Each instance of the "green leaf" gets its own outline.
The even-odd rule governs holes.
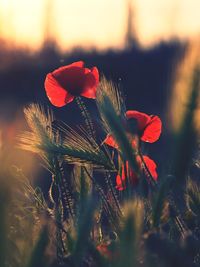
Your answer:
[[[48,243],[48,230],[47,226],[44,226],[41,232],[38,240],[33,250],[28,264],[27,267],[40,267],[38,266],[44,267],[46,266],[45,251],[47,247]]]

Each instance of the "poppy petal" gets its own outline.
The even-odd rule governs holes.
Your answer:
[[[104,143],[112,147],[117,149],[118,147],[117,143],[116,142],[111,134],[108,134],[103,143]]]
[[[97,249],[99,252],[101,254],[105,257],[109,259],[112,259],[113,256],[111,250],[109,250],[109,248],[107,244],[99,244],[97,247]]]
[[[78,61],[76,62],[75,62],[67,66],[68,67],[69,67],[73,66],[74,68],[74,66],[77,67],[83,68],[84,66],[84,62],[82,61]]]
[[[158,140],[160,136],[162,128],[162,123],[159,117],[157,116],[149,115],[138,111],[132,110],[128,111],[126,113],[127,118],[129,119],[133,118],[137,120],[138,125],[138,129],[140,132],[142,141],[152,143]]]
[[[138,125],[138,129],[141,131],[143,131],[143,130],[146,126],[146,125],[150,120],[150,116],[144,113],[138,111],[132,110],[130,110],[126,112],[126,115],[127,119],[132,119],[132,118],[137,120]]]
[[[125,167],[123,163],[122,168],[121,172],[122,170],[121,176],[119,173],[116,177],[116,189],[120,191],[124,190],[126,189],[125,180],[126,179],[125,174]]]
[[[126,164],[128,172],[130,182],[132,185],[136,185],[138,181],[138,177],[134,171],[133,171],[131,167],[130,168],[127,160]]]
[[[94,67],[90,69],[84,67],[84,61],[79,61],[73,63],[66,66],[61,67],[48,74],[45,81],[45,86],[46,92],[52,104],[58,107],[61,107],[72,101],[76,96],[83,96],[89,98],[96,98],[96,88],[99,82],[99,77],[98,68]]]
[[[97,68],[95,67],[94,67],[86,73],[85,80],[84,89],[82,93],[81,92],[81,96],[83,96],[89,98],[95,99],[96,97],[96,92],[97,86],[99,82],[99,73]],[[86,70],[88,70],[87,68]]]
[[[69,66],[65,66],[58,69],[52,72],[52,74],[62,88],[69,92],[71,95],[76,96],[80,95],[84,88],[85,84],[85,76],[86,76],[85,72],[85,68],[83,68],[79,67],[74,64],[71,64],[69,68]]]
[[[62,107],[68,103],[69,103],[75,98],[67,92],[57,81],[52,74],[53,73],[49,73],[46,77],[45,82],[45,88],[47,96],[52,104],[57,107]]]
[[[122,183],[122,179],[120,175],[118,174],[116,177],[116,187],[115,188],[120,191],[126,190],[125,189],[126,187],[125,186],[123,182]]]
[[[77,61],[79,62],[75,62],[71,64],[64,66],[62,66],[57,69],[53,71],[54,75],[55,75],[62,72],[62,73],[66,72],[64,71],[72,68],[70,67],[74,67],[83,68],[84,66],[84,62],[82,61]]]
[[[162,129],[162,123],[159,117],[157,116],[149,116],[151,117],[150,120],[146,126],[141,137],[141,140],[147,142],[152,143],[158,140],[160,136]]]
[[[157,170],[156,172],[157,167],[156,163],[150,158],[147,156],[143,156],[143,159],[146,165],[146,166],[154,179],[156,181],[158,177]]]

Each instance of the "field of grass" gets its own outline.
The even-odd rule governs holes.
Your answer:
[[[93,116],[89,112],[82,96],[76,95],[73,99],[77,105],[83,118],[83,124],[73,129],[63,122],[57,122],[51,109],[37,104],[31,104],[23,110],[29,129],[16,138],[17,146],[21,149],[33,152],[40,158],[43,165],[52,176],[52,181],[49,191],[48,197],[44,197],[44,193],[41,188],[34,186],[31,182],[17,166],[12,166],[6,162],[6,152],[2,148],[0,152],[1,165],[0,170],[0,267],[53,267],[64,266],[69,267],[156,267],[193,267],[200,266],[200,185],[199,140],[198,115],[200,92],[200,66],[196,62],[186,68],[182,81],[187,91],[187,95],[182,110],[176,99],[171,101],[170,111],[173,123],[172,137],[169,144],[169,154],[165,156],[164,168],[160,169],[158,165],[146,152],[145,144],[153,146],[162,134],[163,129],[161,120],[156,114],[150,115],[136,111],[127,111],[122,91],[119,87],[102,76],[97,87],[95,99],[99,114],[95,122]],[[89,92],[85,97],[91,96]]]

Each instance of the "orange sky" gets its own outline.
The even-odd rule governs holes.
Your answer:
[[[49,0],[53,2],[49,20],[50,29],[56,40],[62,48],[69,48],[73,46],[95,46],[99,48],[116,47],[122,47],[124,43],[124,36],[126,27],[127,7],[128,0]],[[133,0],[135,11],[135,16],[137,33],[140,43],[145,46],[149,45],[161,39],[167,39],[173,36],[184,37],[200,35],[200,18],[199,14],[200,8],[200,0]],[[1,36],[8,38],[16,44],[37,48],[41,45],[44,37],[44,22],[47,21],[44,14],[47,7],[47,0],[0,0],[0,26]]]

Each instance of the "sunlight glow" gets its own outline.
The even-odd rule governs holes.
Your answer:
[[[0,7],[1,36],[13,42],[13,44],[22,45],[34,48],[38,48],[43,43],[45,38],[53,36],[56,42],[63,48],[70,48],[73,46],[95,47],[103,49],[110,47],[123,47],[127,21],[128,0],[57,0],[1,0]],[[135,26],[140,43],[145,46],[150,45],[154,42],[172,37],[188,37],[196,35],[200,35],[200,21],[199,17],[200,1],[196,0],[132,0],[134,7],[134,20]]]

